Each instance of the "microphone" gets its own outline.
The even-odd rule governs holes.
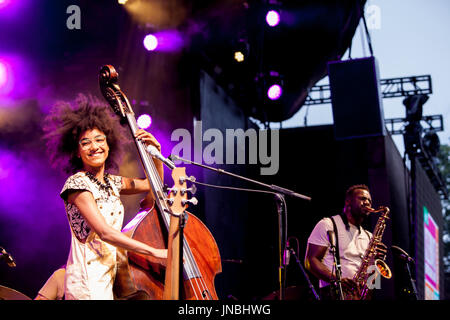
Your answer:
[[[336,240],[334,231],[328,230],[330,231],[327,231],[328,236],[330,243],[331,247],[334,248],[335,248],[336,244]]]
[[[7,252],[6,251],[4,248],[0,247],[0,258],[4,258],[6,262],[9,267],[16,267],[16,265],[15,261],[11,255]]]
[[[146,150],[151,156],[160,160],[161,161],[168,167],[172,170],[175,168],[175,164],[170,160],[161,155],[161,154],[156,147],[152,145],[148,145],[146,148]]]
[[[404,250],[397,246],[391,246],[391,249],[395,249],[392,251],[401,259],[408,262],[412,262],[415,263],[414,259],[409,256]]]

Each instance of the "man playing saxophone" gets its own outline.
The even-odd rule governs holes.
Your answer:
[[[372,211],[372,200],[369,189],[366,185],[353,185],[346,192],[343,212],[337,215],[321,219],[315,226],[308,239],[305,261],[305,268],[319,279],[320,295],[323,300],[338,300],[353,295],[359,291],[361,284],[355,281],[355,276],[359,271],[363,259],[372,239],[372,234],[362,227],[362,223]],[[384,259],[387,251],[384,244],[377,242],[375,249],[376,258]]]

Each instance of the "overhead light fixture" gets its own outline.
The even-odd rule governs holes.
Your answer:
[[[267,97],[271,100],[278,100],[282,95],[283,90],[280,84],[271,84],[267,91]]]
[[[137,122],[138,127],[142,129],[146,129],[150,127],[152,122],[152,119],[150,115],[146,114],[143,114],[138,117]]]
[[[0,0],[0,9],[7,6],[9,4],[10,0]]]
[[[440,140],[436,132],[430,131],[425,134],[423,138],[423,145],[431,157],[436,158],[438,157],[440,149]]]
[[[5,59],[5,60],[0,57],[0,96],[10,94],[13,89],[14,85],[14,73],[10,62]]]
[[[244,54],[240,51],[235,51],[234,54],[234,59],[238,62],[242,62],[246,59],[245,58]]]
[[[416,121],[416,122],[422,120],[423,106],[428,99],[428,95],[424,94],[416,94],[418,95],[413,95],[406,97],[403,101],[403,103],[406,108],[406,117],[407,121],[411,122]]]
[[[8,75],[6,64],[0,61],[0,88],[4,86],[7,83]]]
[[[148,51],[152,51],[156,49],[158,46],[158,40],[156,36],[152,34],[147,34],[149,35],[146,35],[143,41],[144,46]]]
[[[144,46],[148,51],[171,52],[178,52],[184,48],[186,44],[184,34],[177,30],[171,29],[166,29],[168,30],[151,31],[145,36],[143,42]]]
[[[247,58],[249,54],[249,45],[246,39],[244,38],[240,38],[237,43],[234,47],[234,54],[233,56],[235,61],[236,61],[239,63],[244,62]]]
[[[266,22],[270,27],[274,27],[278,25],[280,22],[280,15],[279,11],[275,10],[269,10],[266,15]]]
[[[266,90],[267,98],[273,101],[276,100],[280,99],[283,94],[283,80],[279,73],[275,71],[270,71],[269,73],[265,75],[264,80],[264,82]]]

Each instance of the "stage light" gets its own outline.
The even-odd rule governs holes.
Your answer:
[[[263,85],[263,87],[266,92],[266,97],[272,101],[280,99],[283,94],[283,88],[284,84],[283,77],[280,73],[274,70],[272,70],[262,75],[260,79],[260,85]]]
[[[282,87],[278,84],[272,84],[267,91],[267,97],[271,100],[277,100],[281,97],[282,93]]]
[[[158,46],[158,40],[156,36],[152,34],[148,34],[144,39],[143,42],[144,46],[148,51],[152,51],[156,49]]]
[[[245,58],[244,54],[240,51],[235,51],[234,54],[234,59],[238,62],[242,62],[246,59]]]
[[[12,70],[10,62],[6,60],[0,59],[0,96],[9,94],[12,92],[14,85],[14,77],[13,70]]]
[[[430,131],[425,134],[423,138],[423,146],[428,152],[431,157],[436,158],[438,157],[440,149],[441,143],[440,145],[440,140],[436,132]]]
[[[151,117],[147,114],[143,114],[138,117],[137,122],[138,126],[142,129],[146,129],[150,127],[152,122],[152,121]]]
[[[0,61],[0,88],[1,88],[6,85],[7,81],[8,78],[6,65],[4,63]]]
[[[406,108],[406,118],[408,122],[420,121],[422,118],[423,106],[429,98],[428,95],[424,94],[416,94],[418,95],[413,95],[406,97],[403,101],[403,103]]]
[[[248,42],[246,38],[242,38],[233,44],[234,52],[234,60],[238,62],[239,63],[243,62],[248,57],[249,53],[249,46]]]
[[[177,52],[183,49],[185,42],[184,37],[182,33],[176,30],[168,29],[170,30],[166,30],[158,31],[154,33],[150,33],[144,38],[143,42],[144,46],[148,51],[171,52]]]
[[[118,3],[122,5],[125,5],[126,4],[128,0],[118,0]]]
[[[266,15],[266,20],[267,24],[271,27],[274,27],[278,25],[280,21],[280,15],[278,11],[274,10],[269,10]]]

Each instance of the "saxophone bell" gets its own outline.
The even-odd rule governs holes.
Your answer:
[[[374,264],[376,267],[376,269],[380,275],[387,279],[389,279],[392,277],[392,273],[391,270],[384,260],[380,259],[376,259],[374,262]]]
[[[348,300],[364,300],[368,298],[368,292],[372,290],[371,286],[379,274],[380,275],[385,278],[390,279],[392,276],[392,272],[384,260],[377,257],[377,247],[383,242],[381,242],[390,210],[388,207],[381,207],[376,210],[369,207],[365,207],[366,211],[370,213],[382,213],[379,217],[368,246],[362,258],[361,263],[356,273],[353,278],[353,281],[357,283],[359,288],[360,288],[356,294],[346,294],[345,299]],[[375,272],[375,277],[372,277],[373,271]],[[375,270],[371,269],[373,265]]]

